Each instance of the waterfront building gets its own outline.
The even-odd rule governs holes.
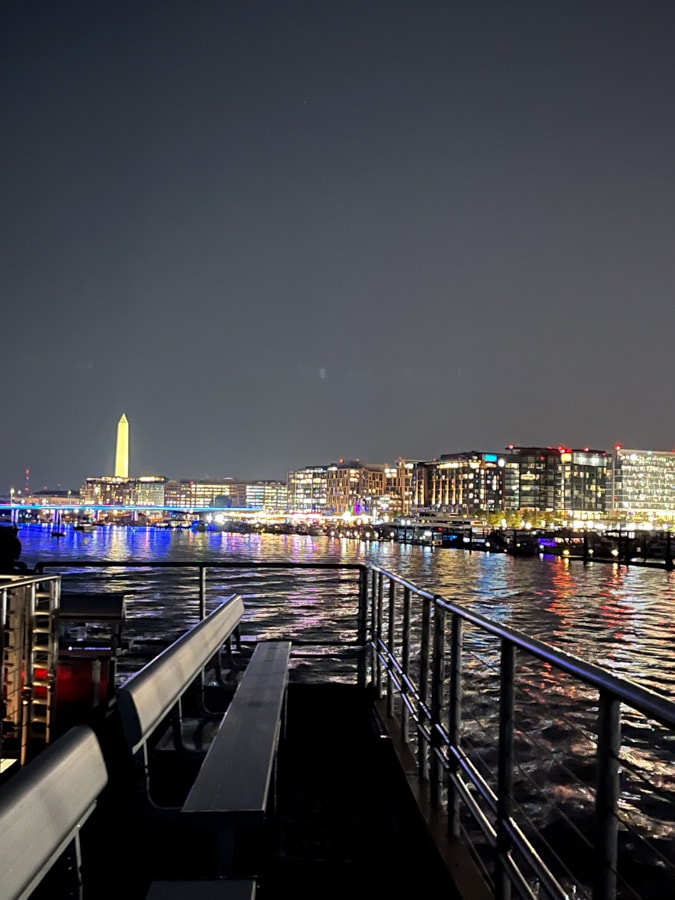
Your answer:
[[[186,479],[168,481],[165,487],[165,505],[169,507],[198,509],[196,508],[230,507],[239,508],[246,505],[246,485],[230,479],[215,481],[205,481]]]
[[[288,476],[288,494],[287,507],[290,514],[308,517],[314,516],[367,515],[379,519],[390,520],[399,515],[410,512],[413,495],[413,473],[416,462],[400,458],[395,465],[385,464],[364,465],[360,461],[340,462],[328,465],[310,466],[290,472]]]
[[[662,519],[670,523],[675,519],[675,452],[625,449],[618,445],[613,450],[609,483],[609,497],[608,508],[613,517],[625,520],[631,518],[647,521]]]
[[[377,500],[384,494],[385,486],[384,466],[367,466],[357,461],[342,461],[327,467],[326,490],[326,511],[329,516],[342,516],[346,514],[357,516],[371,516],[377,513]]]
[[[120,476],[97,476],[95,477],[87,477],[80,490],[80,499],[84,505],[100,506],[105,505],[115,506],[130,505],[130,497],[128,487],[128,479]]]
[[[84,484],[80,490],[80,499],[84,505],[101,506],[163,506],[166,478],[162,476],[142,476],[134,478],[117,476],[87,477]]]
[[[559,448],[547,447],[524,447],[509,445],[511,460],[517,463],[517,485],[511,500],[516,503],[515,509],[530,512],[549,513],[562,512],[562,474]]]
[[[415,463],[410,460],[399,459],[395,465],[385,464],[383,468],[384,476],[384,492],[376,501],[376,518],[387,521],[403,515],[409,515],[412,504],[412,476]]]
[[[139,506],[157,507],[164,506],[165,498],[165,485],[168,479],[163,476],[158,476],[148,475],[129,480],[129,488],[130,492],[135,498],[134,505]]]
[[[607,481],[610,470],[610,462],[606,451],[586,448],[580,451],[561,447],[562,484],[563,494],[562,505],[568,519],[591,519],[604,517],[607,507]]]
[[[524,447],[509,445],[505,478],[504,509],[555,515],[569,520],[601,518],[606,512],[606,488],[609,465],[606,451],[587,448],[577,449],[562,447]]]
[[[431,461],[415,461],[411,473],[410,482],[411,502],[409,511],[413,513],[428,509],[431,504],[431,486],[433,473],[437,460]]]
[[[245,507],[252,509],[257,509],[278,515],[285,514],[287,510],[287,486],[284,482],[272,481],[262,481],[245,483]]]
[[[400,515],[409,515],[412,509],[414,493],[413,488],[413,477],[416,465],[419,461],[409,459],[399,458],[396,467],[396,477],[395,492],[400,502]]]
[[[311,517],[312,515],[321,516],[326,514],[327,502],[327,466],[309,466],[290,472],[287,481],[287,508],[289,513]]]
[[[504,510],[504,492],[506,457],[495,453],[486,453],[474,451],[466,451],[458,453],[441,455],[440,459],[430,470],[430,506],[454,516],[468,517],[487,516]]]

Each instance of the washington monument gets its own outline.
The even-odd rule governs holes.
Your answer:
[[[122,414],[117,427],[117,435],[115,467],[114,475],[123,478],[128,478],[129,474],[129,428],[128,421],[125,414]]]

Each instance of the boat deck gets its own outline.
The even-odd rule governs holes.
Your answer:
[[[254,834],[239,856],[238,875],[257,875],[259,898],[336,898],[369,896],[394,898],[415,896],[452,900],[460,896],[436,850],[409,791],[390,741],[383,737],[367,693],[349,684],[291,684],[289,688],[287,731],[279,755],[276,808],[263,835]],[[142,815],[128,789],[128,773],[113,778],[81,836],[84,866],[85,900],[126,897],[130,900],[143,899],[153,879],[195,879],[212,877],[210,839],[201,833]],[[189,770],[173,771],[166,769],[165,798],[179,800],[190,778]],[[34,898],[51,896],[48,880]]]

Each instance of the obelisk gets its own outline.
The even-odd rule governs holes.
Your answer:
[[[115,467],[115,476],[124,478],[128,478],[129,472],[129,428],[128,421],[125,414],[122,414],[117,427],[117,437]]]

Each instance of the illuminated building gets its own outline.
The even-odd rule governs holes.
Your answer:
[[[326,491],[326,513],[331,516],[341,516],[347,513],[357,516],[364,515],[371,516],[376,513],[378,499],[383,495],[385,486],[384,466],[367,466],[357,461],[341,462],[327,466]]]
[[[563,488],[563,509],[570,516],[581,518],[603,516],[607,508],[607,481],[610,470],[610,463],[606,451],[589,449],[575,450],[561,447],[562,482]]]
[[[115,468],[114,473],[116,477],[124,478],[128,478],[129,474],[129,428],[128,421],[125,414],[122,414],[117,427],[117,440],[116,445]]]
[[[586,448],[582,450],[562,447],[521,447],[510,445],[508,449],[507,465],[508,471],[505,475],[505,509],[550,513],[578,518],[599,517],[606,512],[606,485],[609,466],[606,451]]]
[[[130,505],[130,497],[128,489],[128,479],[116,476],[101,476],[97,477],[87,477],[80,491],[81,500],[86,505]]]
[[[278,481],[239,482],[229,479],[218,481],[185,480],[168,480],[165,489],[165,505],[169,507],[197,509],[216,508],[241,508],[258,509],[278,513],[286,513],[286,484]]]
[[[422,461],[418,461],[414,462],[411,474],[410,484],[411,498],[411,512],[427,509],[430,505],[431,501],[431,490],[432,474],[437,462],[435,460],[430,462]]]
[[[551,512],[562,511],[562,471],[560,461],[560,449],[550,447],[517,447],[509,447],[511,458],[517,465],[517,488],[511,501],[516,503],[515,509],[542,512]]]
[[[459,516],[475,516],[479,514],[485,515],[504,510],[504,474],[506,458],[493,453],[484,453],[472,451],[442,455],[430,472],[430,505],[437,509]]]
[[[392,519],[398,516],[410,514],[413,492],[412,487],[415,462],[399,458],[395,466],[385,465],[384,470],[385,481],[384,492],[377,502],[378,518]]]
[[[310,466],[289,472],[287,482],[287,506],[289,513],[308,516],[325,514],[327,502],[326,498],[327,486],[327,466]]]
[[[282,514],[287,511],[287,487],[285,483],[274,481],[262,481],[245,483],[245,507],[252,509],[259,509],[271,513]]]
[[[134,504],[137,506],[163,506],[165,501],[165,486],[167,479],[162,476],[141,476],[135,479],[129,479],[129,484],[130,492],[135,498]]]
[[[164,506],[164,491],[166,478],[159,476],[143,476],[136,478],[124,478],[120,476],[87,477],[80,491],[80,498],[84,505],[137,506]]]
[[[184,479],[179,481],[173,480],[167,482],[165,489],[165,506],[184,508],[242,507],[246,505],[246,490],[244,484],[235,482],[231,479],[227,479],[220,481],[204,481]]]
[[[629,450],[616,446],[613,451],[611,472],[609,486],[609,510],[616,516],[623,518],[631,516],[647,519],[664,519],[672,521],[675,515],[675,452],[661,451]]]

